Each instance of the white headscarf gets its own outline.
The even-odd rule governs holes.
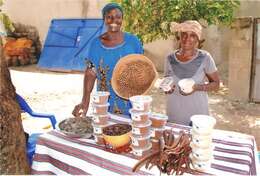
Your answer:
[[[171,23],[171,31],[174,32],[187,32],[189,31],[194,32],[197,36],[199,40],[201,39],[202,29],[202,27],[198,21],[192,20],[188,20],[182,23],[178,23],[174,22]]]

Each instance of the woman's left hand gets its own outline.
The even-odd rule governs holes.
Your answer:
[[[184,92],[180,89],[179,88],[179,93],[184,96],[187,96],[193,94],[195,91],[194,86],[196,85],[194,85],[191,92],[190,93],[186,93]]]

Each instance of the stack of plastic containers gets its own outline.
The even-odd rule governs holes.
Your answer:
[[[211,162],[213,158],[213,154],[212,135],[213,129],[216,123],[216,119],[210,116],[204,115],[195,115],[191,117],[192,125],[192,132],[191,130],[192,138],[191,146],[192,148],[192,152],[190,156],[191,160],[192,160],[192,164],[195,170],[196,169],[202,171],[208,170],[210,168]]]
[[[96,92],[95,92],[91,95],[91,99],[93,103],[92,105],[93,111],[92,118],[93,116],[93,124],[94,137],[97,144],[104,144],[104,139],[102,134],[103,132],[103,128],[107,126],[108,125],[108,121],[110,117],[109,113],[108,112],[109,105],[108,100],[110,93],[105,91],[98,91]]]
[[[168,116],[161,114],[156,113],[152,113],[151,117],[150,115],[150,120],[152,121],[151,136],[152,149],[155,150],[159,150],[160,148],[160,138],[162,138],[163,132],[165,130],[165,126],[167,122],[168,118]]]
[[[140,95],[141,96],[136,96],[130,97],[130,100],[132,105],[132,109],[129,111],[131,115],[132,121],[131,125],[132,125],[131,145],[133,153],[136,157],[142,157],[149,153],[149,152],[152,147],[152,145],[150,141],[151,134],[150,129],[152,123],[149,119],[149,118],[151,111],[151,106],[152,98],[153,97]]]

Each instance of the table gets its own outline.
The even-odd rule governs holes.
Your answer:
[[[32,174],[38,174],[81,175],[160,175],[159,170],[155,167],[150,170],[146,170],[143,166],[139,172],[133,173],[131,168],[139,161],[130,153],[117,154],[107,151],[104,146],[97,145],[92,139],[75,138],[71,138],[56,130],[54,130],[40,136],[37,142],[35,154],[33,159],[32,170]],[[211,167],[206,173],[217,175],[257,175],[259,166],[256,147],[255,137],[239,133],[219,130],[214,130],[213,135],[213,141],[214,147],[213,156],[214,158],[212,162]],[[190,127],[169,123],[168,122],[166,128],[172,128],[173,133],[177,134],[182,130],[189,131]],[[126,123],[130,122],[130,119],[123,118],[115,115],[111,115],[111,122],[120,123],[124,122]]]

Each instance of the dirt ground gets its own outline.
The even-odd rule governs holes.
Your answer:
[[[18,93],[23,96],[35,111],[51,113],[55,114],[58,121],[71,116],[71,112],[75,104],[80,102],[82,94],[82,88],[83,76],[82,74],[62,73],[39,70],[34,64],[29,66],[17,67],[11,67],[10,70],[13,84],[14,84]],[[228,100],[228,88],[225,86],[221,86],[220,90],[209,94],[210,114],[217,119],[217,123],[216,128],[226,130],[239,132],[249,134],[255,136],[259,151],[260,149],[260,104],[250,103],[246,103]],[[165,113],[165,94],[155,88],[151,90],[150,94],[154,98],[152,109],[155,112]]]

